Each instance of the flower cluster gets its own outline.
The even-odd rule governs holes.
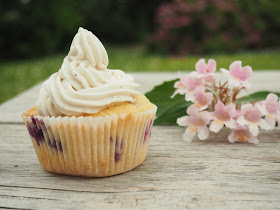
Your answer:
[[[249,13],[248,12],[248,7],[252,9],[258,14],[259,7],[262,8],[260,5],[256,6],[253,3],[249,4],[247,2],[231,0],[173,0],[169,1],[163,1],[156,10],[155,17],[155,22],[157,23],[154,34],[150,38],[150,45],[156,49],[168,54],[185,56],[188,53],[194,53],[214,51],[232,51],[240,49],[240,48],[257,47],[263,46],[263,42],[266,38],[263,30],[259,26],[259,22],[266,22],[265,18]]]
[[[177,81],[174,86],[177,89],[171,97],[172,98],[177,94],[185,95],[185,100],[194,102],[186,111],[188,115],[177,119],[177,124],[181,126],[187,126],[183,139],[188,142],[192,141],[196,134],[200,140],[205,140],[209,135],[209,130],[216,133],[220,131],[224,126],[233,130],[228,137],[229,143],[240,142],[258,143],[259,127],[266,130],[272,130],[275,126],[277,121],[278,127],[280,122],[280,103],[277,95],[270,93],[265,100],[257,102],[242,104],[238,102],[238,96],[241,91],[249,89],[252,85],[248,80],[253,74],[252,68],[249,66],[242,67],[242,61],[235,61],[229,66],[229,70],[223,69],[219,69],[228,77],[227,81],[223,82],[215,78],[216,64],[215,60],[210,59],[206,65],[205,59],[201,59],[195,64],[196,71],[191,72],[186,78],[179,73],[180,81]]]

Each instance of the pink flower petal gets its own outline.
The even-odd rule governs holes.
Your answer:
[[[177,118],[177,124],[180,126],[185,126],[189,125],[188,118],[189,120],[189,116],[183,116],[179,118]]]
[[[242,68],[242,62],[240,61],[236,61],[232,63],[229,68],[230,71],[229,76],[230,74],[229,83],[237,87],[241,84],[245,87],[248,88],[252,87],[251,86],[251,84],[247,81],[252,74],[252,69],[250,66],[246,66]],[[224,68],[223,71],[221,68],[221,71],[225,72]]]
[[[211,114],[207,111],[203,111],[199,113],[200,120],[201,118],[205,123],[206,125],[209,124],[209,123],[211,119]]]
[[[238,126],[238,127],[234,129],[228,137],[228,139],[230,143],[239,142],[246,142],[246,141],[250,143],[258,143],[258,139],[251,134],[248,127],[246,127]]]
[[[235,127],[237,126],[235,121],[236,120],[232,119],[227,122],[225,122],[226,127],[230,128],[231,129],[237,128]]]
[[[206,67],[205,59],[200,59],[195,65],[195,69],[196,69],[198,73],[203,74],[205,74],[207,66]]]
[[[230,143],[234,143],[238,141],[236,137],[234,137],[234,131],[232,131],[228,137],[228,139]]]
[[[198,127],[198,132],[197,130],[198,134],[198,137],[200,140],[204,140],[208,138],[209,136],[209,131],[207,126],[202,126]]]
[[[195,105],[191,105],[187,110],[187,114],[189,114],[189,116],[188,120],[189,124],[197,127],[201,126],[205,126],[206,125],[210,122],[211,116],[209,112],[205,111],[199,112],[199,110]]]
[[[217,122],[217,120],[213,120],[215,121],[212,121],[210,125],[209,130],[216,133],[218,132],[223,128],[224,124],[221,122]]]
[[[266,104],[264,103],[258,103],[255,105],[262,114],[263,115],[268,115],[268,113],[265,107]]]
[[[272,93],[270,93],[267,97],[263,104],[263,107],[266,109],[267,113],[275,115],[280,111],[280,102],[278,102],[278,96]]]
[[[187,78],[183,77],[179,71],[178,73],[180,80],[181,81],[176,81],[174,85],[174,89],[175,87],[176,89],[173,94],[172,94],[170,98],[174,98],[177,94],[183,95],[186,94],[187,90]]]
[[[228,80],[229,84],[233,85],[235,87],[240,87],[238,86],[242,83],[241,82],[232,77],[231,76]]]
[[[215,106],[215,111],[219,112],[224,110],[224,106],[223,102],[222,102],[219,100],[218,100]]]
[[[270,130],[274,129],[275,127],[276,122],[276,118],[270,115],[266,115],[268,116],[265,116],[265,120],[267,124],[270,128]]]
[[[243,115],[239,117],[236,121],[240,126],[250,125],[249,124],[246,120],[245,120]]]
[[[230,72],[231,71],[224,69],[226,68],[221,68],[220,71],[226,75],[228,76]]]
[[[175,90],[174,92],[170,97],[170,98],[174,98],[180,91],[181,90]]]
[[[214,75],[209,74],[205,76],[204,75],[203,80],[205,80],[207,82],[212,82],[214,79]]]
[[[236,120],[242,115],[240,110],[236,110],[236,114],[234,118]]]
[[[258,108],[255,106],[253,107],[251,108],[253,109],[248,110],[245,114],[244,112],[244,116],[245,120],[246,120],[252,123],[258,123],[261,119],[262,115]]]
[[[186,142],[191,142],[195,136],[197,132],[194,128],[193,130],[192,127],[188,126],[186,129],[184,134],[183,135],[183,140]]]
[[[278,99],[279,99],[277,95],[272,93],[270,93],[269,95],[268,93],[266,100],[265,99],[266,102],[277,103]]]
[[[231,115],[235,115],[235,112],[235,110],[231,110],[233,108],[230,105],[229,107],[225,106],[224,105],[220,100],[219,100],[215,106],[215,110],[213,114],[217,119],[224,122],[230,120],[232,118]],[[231,113],[227,110],[230,110],[230,111],[234,112],[234,113]]]
[[[187,91],[187,92],[185,96],[185,100],[188,101],[193,101],[194,99],[193,91]]]
[[[197,88],[196,87],[203,85],[202,80],[199,78],[188,76],[186,82],[186,87],[188,91],[193,91]]]
[[[259,134],[259,130],[258,126],[254,124],[255,125],[250,124],[252,125],[249,125],[249,129],[250,133],[254,136],[257,136]]]
[[[231,118],[234,118],[236,115],[236,108],[234,104],[232,103],[227,105],[226,104],[225,109]]]
[[[205,97],[206,95],[207,104],[210,105],[212,103],[213,99],[213,94],[210,92],[206,92]]]
[[[205,59],[201,59],[196,63],[195,68],[199,74],[207,74],[212,73],[216,71],[216,61],[212,59],[209,59],[208,64],[205,63]]]
[[[197,115],[199,111],[198,110],[194,105],[192,105],[188,107],[187,110],[187,114],[190,115]]]
[[[246,88],[249,89],[253,86],[252,85],[249,81],[246,80],[246,81],[240,83]]]
[[[261,119],[259,124],[258,124],[262,129],[266,130],[270,130],[270,127],[265,120],[266,119]]]
[[[205,93],[205,87],[203,86],[199,86],[195,89],[194,94],[194,95],[198,94],[202,94]]]
[[[252,137],[246,140],[250,143],[257,144],[259,143],[259,142],[258,138],[254,136],[250,136]]]
[[[213,98],[213,94],[209,92],[205,92],[205,88],[202,86],[200,86],[196,88],[194,92],[194,98],[193,102],[196,102],[196,106],[201,109],[199,110],[204,110],[200,108],[204,107],[203,108],[205,109],[206,108],[212,103]]]
[[[244,104],[246,105],[242,105],[241,110],[241,114],[244,115],[244,114],[252,109],[252,104]]]
[[[210,72],[208,73],[212,73],[216,71],[216,61],[212,59],[209,59],[208,62],[208,66],[207,64],[208,69]]]
[[[230,66],[229,68],[231,75],[235,77],[234,75],[236,75],[237,79],[239,74],[239,73],[242,69],[242,62],[240,61],[234,61]]]
[[[248,66],[246,66],[242,68],[243,74],[241,75],[245,75],[241,78],[244,79],[241,81],[244,81],[248,79],[248,78],[252,76],[253,72],[251,67],[247,65]]]
[[[184,84],[188,83],[187,82],[187,78],[182,76],[180,72],[178,72],[179,77],[181,82]]]

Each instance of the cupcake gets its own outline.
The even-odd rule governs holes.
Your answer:
[[[96,36],[86,29],[80,28],[73,40],[68,55],[65,57],[60,70],[43,83],[36,105],[23,114],[22,117],[29,133],[38,158],[43,168],[50,172],[77,176],[102,177],[118,174],[131,170],[141,164],[146,158],[151,131],[157,108],[143,95],[138,92],[139,84],[135,83],[133,77],[120,70],[107,69],[108,63],[108,57],[105,48]]]

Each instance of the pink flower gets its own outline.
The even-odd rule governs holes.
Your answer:
[[[257,106],[253,106],[252,104],[246,104],[241,106],[241,115],[237,120],[236,122],[240,125],[243,126],[248,126],[249,128],[250,133],[252,133],[252,135],[257,136],[259,132],[258,126],[259,126],[264,129],[268,130],[269,128],[268,124],[265,121],[262,117],[263,116],[259,109],[258,110]]]
[[[212,59],[209,59],[208,64],[205,63],[205,59],[201,59],[195,64],[195,68],[197,72],[192,72],[191,75],[192,76],[199,78],[203,78],[205,81],[210,82],[214,79],[214,73],[216,70],[216,61]]]
[[[176,94],[177,96],[178,92],[180,95],[183,95],[187,93],[187,88],[189,85],[187,83],[187,78],[180,75],[182,74],[179,71],[178,73],[180,80],[181,81],[176,81],[174,85],[174,88],[176,88],[175,92],[172,94],[171,98],[174,98]]]
[[[193,77],[189,75],[190,76],[185,77],[181,76],[180,72],[178,73],[179,75],[180,81],[175,82],[174,87],[175,88],[177,88],[170,98],[174,98],[174,96],[178,94],[178,93],[182,95],[186,94],[186,100],[190,101],[191,100],[193,99],[193,94],[195,89],[199,86],[203,85],[202,80],[199,78]]]
[[[186,95],[186,100],[188,101],[193,100],[194,96],[193,98],[194,91],[198,86],[202,86],[203,85],[203,81],[200,78],[189,75],[186,77],[181,76],[180,72],[178,73],[180,80],[181,81],[176,81],[174,85],[174,88],[176,88],[175,92],[171,95],[171,98],[174,98],[178,93],[181,95],[187,94]]]
[[[213,73],[216,71],[216,61],[212,59],[209,59],[208,64],[205,63],[205,59],[201,59],[195,64],[195,68],[198,73],[204,75],[208,74]]]
[[[275,127],[276,121],[278,122],[278,126],[279,126],[280,120],[280,102],[278,96],[272,93],[270,93],[269,95],[268,93],[266,100],[262,101],[261,103],[257,105],[260,110],[265,116],[265,120],[268,125],[269,125],[270,129],[272,129]]]
[[[224,125],[229,128],[233,129],[236,127],[236,123],[234,119],[234,118],[236,114],[236,109],[234,104],[232,103],[225,106],[220,100],[219,100],[215,106],[215,110],[213,113],[213,120],[210,125],[210,131],[212,131],[216,133],[221,130]]]
[[[198,134],[198,139],[203,140],[207,139],[209,135],[209,131],[207,125],[209,124],[210,120],[210,113],[206,111],[199,112],[196,108],[196,107],[192,105],[187,110],[187,114],[189,114],[189,116],[184,116],[177,119],[177,124],[181,126],[188,126],[183,136],[184,141],[189,142],[191,142],[196,134]]]
[[[236,114],[234,118],[232,119],[236,120],[242,115],[240,110],[236,110]]]
[[[252,68],[249,66],[242,67],[242,62],[240,61],[235,61],[230,65],[229,70],[227,70],[223,68],[220,69],[223,73],[229,76],[229,84],[231,84],[236,87],[238,87],[240,84],[247,88],[250,88],[251,86],[251,85],[248,81],[249,77],[251,77],[252,73]]]
[[[203,85],[202,80],[200,78],[194,77],[193,77],[189,75],[187,78],[187,90],[186,97],[185,97],[187,101],[189,101],[193,100],[194,97],[193,96],[194,92],[196,88]]]
[[[256,137],[251,134],[248,127],[247,126],[243,127],[242,126],[238,126],[232,131],[228,137],[228,139],[230,143],[239,142],[247,142],[256,144],[260,141]]]
[[[194,97],[192,101],[195,102],[195,105],[200,111],[206,109],[212,103],[213,99],[213,94],[210,92],[205,92],[205,88],[204,86],[200,86],[196,88],[193,94]]]

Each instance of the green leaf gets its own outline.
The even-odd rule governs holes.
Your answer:
[[[155,121],[155,125],[177,125],[176,122],[177,118],[186,115],[186,109],[193,103],[185,101],[185,96],[183,95],[176,95],[172,100],[170,97],[173,93],[175,90],[173,86],[174,86],[174,84],[178,79],[174,80],[172,80],[155,87],[155,88],[146,94],[146,96],[150,101],[158,106],[157,115],[156,114],[157,117]]]
[[[275,92],[263,91],[259,91],[261,92],[256,92],[251,94],[247,96],[245,96],[237,100],[237,102],[241,104],[242,103],[251,103],[253,102],[265,100],[267,96],[269,93],[273,93],[277,95],[279,98],[280,96],[280,92]]]

